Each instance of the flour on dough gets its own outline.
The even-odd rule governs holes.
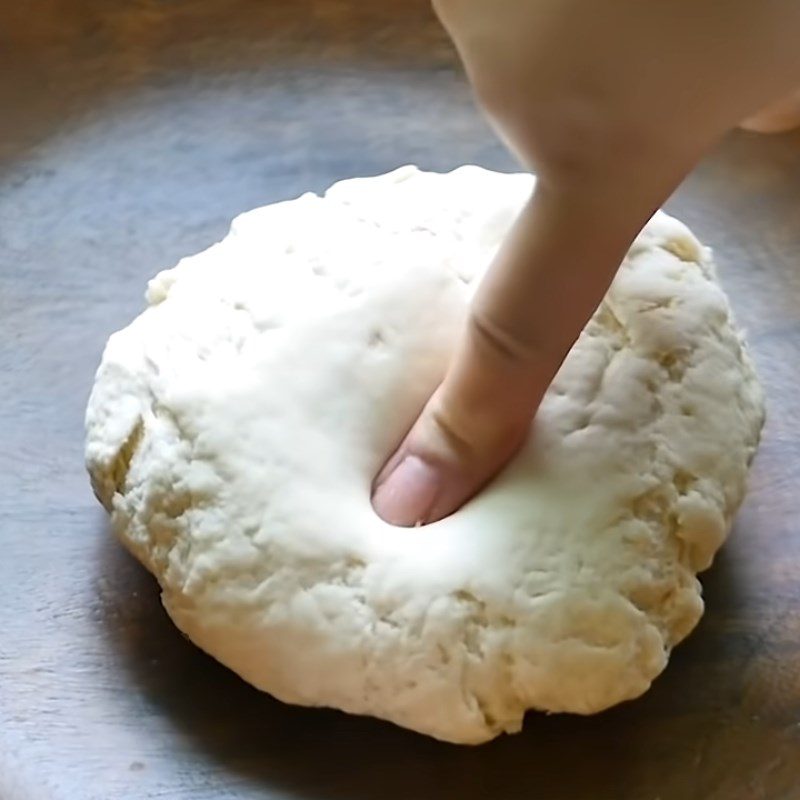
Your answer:
[[[320,197],[311,194],[242,214],[224,240],[150,281],[147,310],[108,342],[88,406],[86,454],[93,484],[125,546],[159,579],[165,610],[192,641],[257,687],[286,702],[372,715],[444,740],[475,744],[520,729],[526,709],[589,714],[642,694],[666,665],[669,652],[698,623],[703,607],[697,573],[709,566],[743,497],[748,466],[756,449],[763,418],[762,392],[715,275],[710,254],[680,222],[659,212],[637,238],[605,300],[574,347],[543,402],[532,441],[493,485],[452,517],[417,530],[392,528],[377,517],[370,504],[371,480],[441,378],[476,283],[532,187],[532,178],[464,167],[443,176],[407,167],[380,177],[342,181]]]

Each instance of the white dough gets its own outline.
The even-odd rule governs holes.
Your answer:
[[[696,573],[709,566],[741,501],[763,420],[762,394],[706,249],[677,221],[659,212],[633,245],[609,294],[576,344],[544,400],[531,441],[496,482],[459,512],[423,529],[396,529],[379,520],[370,504],[370,482],[442,376],[477,280],[531,189],[533,178],[464,167],[442,176],[407,167],[384,176],[340,182],[321,198],[312,194],[240,215],[224,241],[160,274],[148,285],[148,310],[108,341],[87,411],[87,461],[97,495],[110,511],[120,539],[159,580],[167,613],[192,641],[254,685],[288,703],[329,706],[382,718],[444,740],[474,744],[520,728],[526,709],[589,714],[642,694],[665,667],[670,649],[693,629],[704,609]]]

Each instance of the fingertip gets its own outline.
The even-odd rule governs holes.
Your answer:
[[[401,527],[412,527],[425,524],[430,521],[430,514],[442,490],[442,475],[440,469],[416,455],[406,453],[392,466],[391,461],[382,472],[376,484],[372,499],[373,508],[380,517],[389,524]]]

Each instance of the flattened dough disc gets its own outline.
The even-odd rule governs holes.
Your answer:
[[[703,610],[697,572],[709,566],[739,505],[763,420],[762,394],[707,251],[681,223],[659,212],[633,245],[610,292],[573,349],[542,404],[535,435],[501,477],[458,513],[417,531],[391,528],[376,516],[369,501],[371,480],[442,375],[476,283],[532,187],[532,178],[465,167],[443,176],[407,167],[384,176],[344,181],[327,191],[240,215],[226,240],[158,275],[149,285],[147,311],[109,340],[87,411],[87,460],[97,494],[111,512],[120,539],[160,581],[166,611],[192,641],[254,685],[287,702],[373,715],[445,740],[474,744],[520,728],[526,708],[589,714],[643,693],[665,666],[671,648],[692,630]]]

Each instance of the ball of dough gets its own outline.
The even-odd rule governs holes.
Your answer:
[[[158,275],[149,283],[147,311],[109,339],[87,410],[87,460],[96,493],[110,512],[119,538],[158,579],[168,615],[192,641],[252,684],[286,702],[372,715],[453,743],[478,743],[520,729],[526,709],[589,714],[642,694],[666,665],[669,652],[698,623],[703,607],[697,573],[709,566],[741,501],[763,420],[762,393],[714,271],[710,254],[680,222],[658,212],[632,246],[610,291],[570,353],[543,402],[531,440],[499,478],[455,515],[420,529],[394,529],[375,515],[370,502],[371,481],[442,376],[476,284],[532,187],[532,178],[464,167],[443,176],[407,167],[380,177],[341,181],[321,197],[311,194],[242,214],[222,242]]]

